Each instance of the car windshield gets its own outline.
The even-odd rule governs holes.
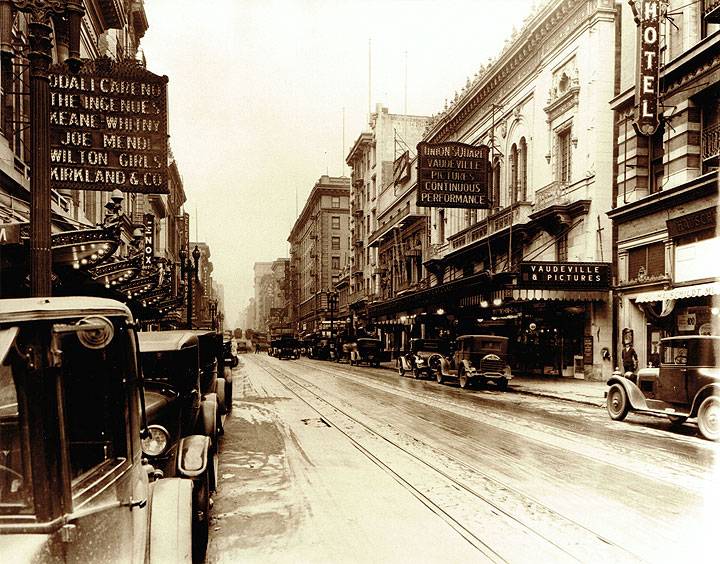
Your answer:
[[[149,381],[167,383],[180,385],[186,378],[198,373],[197,347],[193,346],[184,348],[180,350],[166,351],[146,352],[141,354],[141,361],[144,378]]]
[[[27,513],[33,510],[31,483],[29,476],[29,454],[27,448],[27,441],[22,440],[21,413],[17,383],[21,378],[20,369],[12,366],[8,357],[18,331],[17,326],[0,330],[0,497],[0,513],[8,514]]]
[[[482,353],[486,354],[490,353],[501,354],[504,352],[504,348],[505,342],[500,340],[478,339],[465,339],[462,349],[466,351]]]

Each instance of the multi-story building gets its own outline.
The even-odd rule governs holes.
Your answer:
[[[328,303],[328,294],[335,291],[343,265],[347,263],[350,251],[350,229],[349,224],[350,202],[350,179],[345,177],[331,177],[324,174],[315,184],[288,238],[290,245],[290,273],[293,311],[291,317],[296,326],[299,335],[304,336],[319,330],[323,320],[329,320],[331,313]]]
[[[616,235],[617,255],[617,277],[615,322],[617,350],[624,341],[633,342],[641,366],[647,366],[662,336],[719,333],[720,291],[720,240],[717,227],[718,173],[720,148],[720,2],[713,0],[694,2],[671,0],[667,2],[637,2],[635,14],[627,2],[619,6],[622,16],[618,21],[618,78],[612,102],[615,118],[616,149],[611,217]],[[653,45],[639,44],[638,27],[646,19],[649,26],[655,18],[659,29],[659,80],[649,79],[651,85],[657,85],[653,97],[657,99],[657,127],[654,131],[633,127],[639,116],[636,107],[644,82],[637,82],[638,75],[645,72],[640,56]]]
[[[488,332],[509,336],[515,370],[597,379],[613,370],[607,354],[612,342],[610,286],[611,228],[606,212],[611,208],[613,156],[613,115],[608,103],[613,97],[616,32],[615,5],[612,1],[553,0],[544,4],[506,44],[500,56],[482,68],[448,107],[434,118],[423,139],[427,144],[458,143],[487,148],[488,186],[488,209],[432,208],[430,215],[430,247],[421,269],[406,256],[405,276],[418,274],[426,282],[387,303],[371,306],[371,316],[379,322],[420,324],[422,313],[439,313],[447,331],[478,333]],[[415,250],[427,248],[421,237],[407,237]],[[426,316],[421,332],[433,331]]]
[[[254,275],[254,316],[255,324],[253,328],[258,331],[267,331],[267,324],[270,313],[273,292],[272,283],[272,262],[256,262],[253,267]]]
[[[369,130],[360,134],[347,156],[346,161],[351,168],[351,201],[352,215],[351,220],[352,266],[349,289],[351,309],[355,318],[359,318],[361,323],[367,322],[367,305],[382,297],[384,287],[382,278],[383,268],[379,262],[377,248],[382,237],[388,235],[394,227],[399,194],[396,186],[394,167],[397,159],[404,159],[403,164],[408,162],[410,153],[414,154],[415,146],[422,136],[429,122],[430,117],[392,114],[389,110],[378,103],[375,113],[370,114]]]

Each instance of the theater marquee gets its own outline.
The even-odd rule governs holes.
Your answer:
[[[611,267],[610,263],[584,262],[571,263],[559,262],[524,262],[519,264],[520,278],[518,285],[523,288],[574,289],[585,289],[604,290],[609,289]]]
[[[167,113],[167,77],[155,75],[132,61],[119,62],[104,58],[86,62],[78,74],[69,74],[64,65],[52,66],[49,79],[50,95],[51,188],[58,189],[96,190],[164,194],[169,193],[167,171],[168,154]]]
[[[422,142],[417,145],[418,155],[418,181],[417,206],[483,209],[490,207],[488,192],[489,160],[489,148],[483,145],[476,146],[455,142],[449,142],[433,144]]]

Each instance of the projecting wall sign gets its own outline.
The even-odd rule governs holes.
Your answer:
[[[633,9],[636,13],[636,22],[638,22],[638,43],[637,76],[635,90],[636,121],[632,124],[639,134],[648,136],[654,134],[659,125],[658,114],[659,58],[661,0],[642,0],[634,3],[639,5],[639,12],[633,3]]]
[[[50,114],[51,169],[50,178],[52,188],[110,191],[116,189],[126,192],[169,194],[167,168],[168,159],[167,108],[167,77],[155,75],[132,61],[118,62],[105,58],[85,62],[79,74],[69,74],[64,64],[52,66],[49,81],[51,97]]]
[[[421,141],[417,146],[418,156],[418,179],[417,206],[436,207],[468,208],[481,209],[490,207],[488,194],[489,158],[489,149],[486,145],[476,146],[454,142],[432,144]]]

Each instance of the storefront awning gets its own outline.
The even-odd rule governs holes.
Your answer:
[[[635,298],[635,303],[642,303],[663,301],[687,298],[700,297],[714,295],[720,295],[720,281],[710,283],[679,287],[667,290],[663,290],[645,293],[640,295]]]
[[[533,300],[546,301],[550,301],[554,300],[561,301],[580,301],[584,302],[599,301],[609,301],[609,292],[602,290],[563,290],[541,289],[512,289],[512,299],[519,301],[529,301]]]

